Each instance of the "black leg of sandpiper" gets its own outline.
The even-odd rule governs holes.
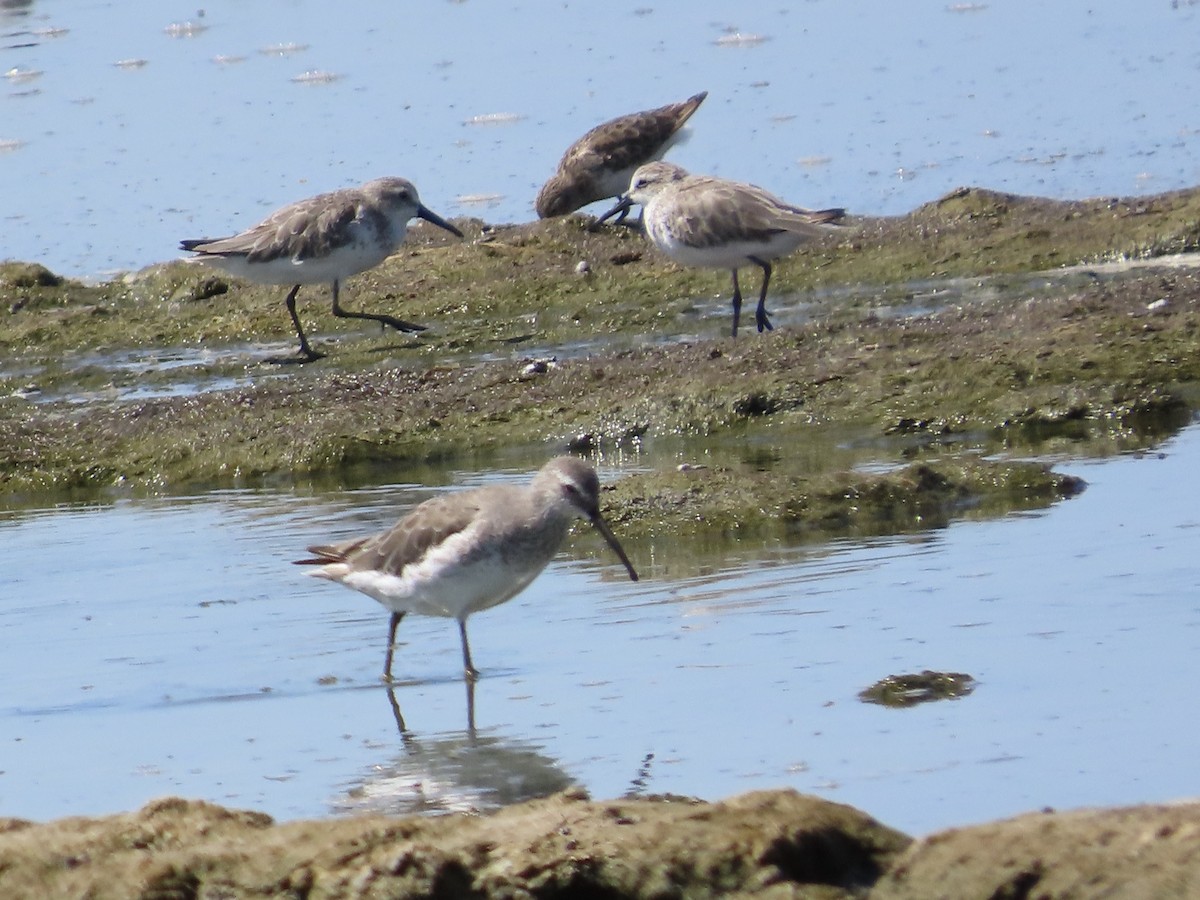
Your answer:
[[[752,256],[748,258],[763,269],[763,280],[758,305],[756,311],[756,323],[758,332],[772,331],[773,327],[770,322],[765,307],[765,302],[773,267],[766,261]]]
[[[732,330],[732,337],[736,338],[738,329],[742,304],[742,297],[739,283],[737,270],[735,268],[732,272],[733,295],[732,302],[733,313]]]
[[[297,333],[300,344],[300,354],[305,362],[312,361],[321,358],[325,355],[314,351],[309,344],[302,328],[296,309],[296,299],[300,285],[296,284],[289,292],[286,299],[286,305]]]
[[[363,319],[378,322],[382,325],[390,326],[402,333],[420,332],[426,330],[426,326],[409,322],[384,314],[348,311],[339,306],[339,285],[336,280],[333,284],[333,295],[332,312],[337,317]]]
[[[389,622],[388,638],[383,677],[384,681],[389,682],[393,681],[391,672],[393,659],[395,636],[397,628],[405,613],[392,613]]]
[[[478,680],[479,674],[478,670],[474,667],[471,656],[467,634],[465,619],[460,619],[458,623],[460,632],[465,676],[470,681]]]

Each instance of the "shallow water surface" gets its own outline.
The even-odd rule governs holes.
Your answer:
[[[180,238],[217,236],[248,227],[284,203],[388,173],[410,177],[429,207],[445,215],[477,215],[491,222],[528,221],[536,191],[571,142],[602,120],[710,91],[691,123],[691,139],[671,157],[688,168],[761,184],[793,202],[869,215],[903,213],[964,184],[1060,198],[1166,191],[1200,182],[1200,113],[1192,99],[1200,54],[1195,3],[1060,0],[1053,4],[911,2],[881,15],[878,3],[842,0],[760,5],[723,0],[652,4],[432,2],[414,6],[379,0],[334,5],[307,0],[179,4],[145,0],[37,0],[0,9],[0,214],[5,234],[0,256],[36,261],[66,275],[90,277],[173,258]]]
[[[307,544],[382,528],[433,490],[413,483],[340,491],[240,491],[0,512],[0,531],[10,562],[0,576],[0,684],[0,814],[38,818],[123,810],[165,793],[204,798],[288,818],[369,809],[396,812],[486,808],[578,783],[600,798],[645,790],[718,798],[753,788],[787,786],[856,805],[891,825],[916,833],[1037,808],[1168,800],[1197,794],[1192,692],[1200,633],[1194,470],[1200,457],[1200,427],[1192,427],[1154,452],[1102,461],[1060,461],[1091,485],[1082,495],[1047,510],[899,538],[790,546],[733,543],[698,554],[679,554],[669,542],[625,543],[644,580],[631,584],[600,539],[585,528],[524,595],[470,620],[472,648],[483,675],[471,698],[461,678],[457,633],[451,621],[410,617],[401,624],[394,692],[379,684],[387,615],[372,600],[291,567]],[[971,673],[980,683],[967,698],[897,711],[861,703],[857,691],[886,675],[928,669]],[[443,473],[434,483],[464,486],[495,478],[524,478],[538,460],[500,471]],[[626,465],[670,465],[648,452]]]

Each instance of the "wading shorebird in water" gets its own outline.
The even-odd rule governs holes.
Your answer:
[[[313,556],[296,563],[321,567],[310,573],[368,594],[391,612],[383,677],[390,683],[396,628],[406,613],[454,618],[459,624],[464,671],[469,681],[478,678],[467,641],[466,620],[471,614],[506,602],[526,588],[554,557],[575,519],[585,518],[602,534],[635,582],[639,578],[622,547],[599,513],[599,481],[592,466],[580,459],[564,455],[548,461],[527,486],[492,485],[442,495],[423,502],[391,528],[375,535],[335,544],[308,547]]]

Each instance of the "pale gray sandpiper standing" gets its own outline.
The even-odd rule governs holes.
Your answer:
[[[321,566],[310,574],[334,581],[369,595],[391,611],[383,679],[390,681],[396,628],[406,613],[453,618],[459,623],[464,669],[469,680],[479,677],[471,658],[466,629],[468,615],[506,602],[528,586],[553,558],[575,519],[584,518],[591,522],[616,553],[633,581],[639,580],[636,571],[599,512],[599,482],[593,467],[579,458],[564,456],[546,462],[528,486],[492,485],[443,495],[423,502],[386,532],[337,544],[308,547],[313,556],[296,564]]]
[[[391,255],[404,240],[409,219],[420,217],[462,238],[462,232],[425,207],[411,182],[399,177],[382,177],[357,187],[321,194],[280,208],[248,231],[226,238],[182,240],[181,249],[199,254],[189,260],[218,266],[231,274],[257,283],[293,285],[285,301],[300,343],[299,354],[304,363],[324,355],[310,348],[294,305],[301,284],[332,283],[332,311],[335,316],[376,321],[402,332],[424,331],[424,327],[388,315],[348,311],[339,306],[339,284],[343,279],[374,267]]]
[[[560,161],[556,172],[542,187],[536,199],[535,208],[540,218],[564,215],[596,201],[619,197],[627,188],[632,175],[638,166],[660,158],[684,136],[683,126],[707,96],[707,92],[701,92],[684,101],[619,117],[596,126],[569,147]]]
[[[771,261],[794,251],[799,245],[837,227],[836,223],[846,215],[842,209],[808,210],[788,204],[756,186],[709,176],[692,175],[673,163],[658,161],[641,166],[633,175],[628,189],[619,203],[600,218],[600,222],[636,203],[642,205],[644,228],[649,239],[672,260],[687,266],[725,268],[732,270],[733,336],[737,335],[742,300],[737,269],[752,263],[764,271],[756,316],[757,331],[774,330],[764,306],[772,270]]]

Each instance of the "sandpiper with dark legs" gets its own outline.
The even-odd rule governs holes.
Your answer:
[[[399,177],[382,177],[357,187],[321,194],[280,208],[248,231],[226,238],[182,240],[180,248],[198,254],[189,260],[211,264],[255,283],[293,285],[285,301],[299,340],[300,361],[309,362],[323,356],[309,345],[296,311],[296,295],[303,284],[332,283],[332,309],[334,316],[371,320],[404,332],[424,331],[424,327],[389,315],[345,310],[339,304],[340,281],[380,264],[403,243],[409,219],[420,217],[462,238],[461,231],[422,205],[413,183]]]
[[[601,217],[601,221],[636,204],[642,204],[645,235],[672,260],[686,266],[728,268],[732,273],[733,336],[737,336],[742,300],[737,269],[752,263],[764,271],[756,314],[757,331],[773,330],[765,306],[772,269],[771,261],[790,253],[801,244],[837,227],[836,223],[846,215],[842,209],[808,210],[788,204],[756,186],[709,176],[692,175],[679,166],[659,160],[640,167],[632,177],[629,188],[619,203]]]
[[[464,669],[468,680],[478,678],[467,639],[466,622],[470,614],[504,603],[528,586],[553,558],[575,519],[586,518],[608,542],[634,581],[639,579],[625,552],[599,513],[599,481],[592,466],[580,459],[563,455],[547,462],[527,486],[491,485],[444,495],[427,500],[385,532],[336,544],[308,547],[313,556],[296,563],[321,567],[310,573],[363,592],[391,611],[383,678],[390,682],[396,629],[405,613],[452,618],[458,621]]]
[[[621,116],[596,126],[571,145],[563,155],[553,176],[543,185],[536,199],[535,208],[540,219],[564,215],[596,201],[619,197],[628,187],[631,176],[638,166],[660,158],[685,136],[683,126],[707,96],[707,92],[701,92],[684,101],[649,110]]]

